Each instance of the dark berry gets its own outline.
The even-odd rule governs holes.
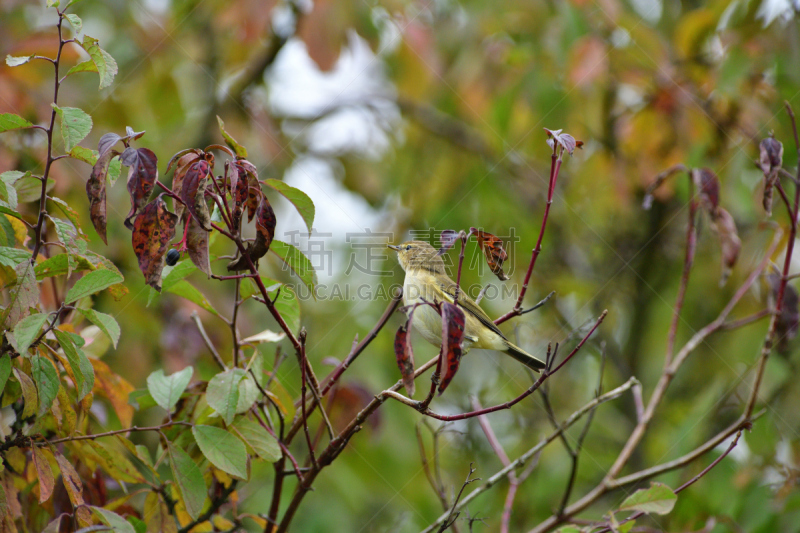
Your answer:
[[[180,258],[180,253],[177,249],[172,249],[167,252],[166,257],[166,264],[169,266],[173,266],[177,263]]]

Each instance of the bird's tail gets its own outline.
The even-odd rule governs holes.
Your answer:
[[[507,349],[502,352],[507,354],[534,371],[539,371],[545,368],[545,363],[539,359],[529,354],[517,346],[506,340],[505,343]]]

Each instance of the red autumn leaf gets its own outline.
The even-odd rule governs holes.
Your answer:
[[[106,191],[106,178],[111,160],[120,153],[110,149],[102,152],[92,170],[91,176],[86,184],[86,190],[90,205],[90,217],[96,231],[106,245],[107,243],[107,236],[106,232],[107,224]]]
[[[210,164],[205,160],[200,160],[190,165],[183,179],[180,192],[180,197],[193,217],[196,218],[201,227],[209,231],[211,230],[209,209],[205,197],[205,193],[210,181]]]
[[[446,253],[449,249],[453,247],[459,236],[459,232],[454,231],[456,230],[447,229],[442,231],[439,238],[441,245],[438,251],[437,255],[442,255]]]
[[[263,194],[260,187],[256,167],[246,159],[236,160],[236,164],[246,173],[249,188],[246,201],[245,203],[248,215],[247,220],[249,222],[253,219],[260,204],[260,201]],[[239,179],[242,179],[241,174]]]
[[[179,217],[168,211],[166,204],[161,195],[146,205],[136,217],[133,225],[132,242],[134,250],[137,256],[140,268],[145,277],[147,283],[160,292],[161,288],[161,275],[165,261],[165,256],[169,243],[174,236]]]
[[[741,247],[741,241],[738,234],[734,219],[725,209],[718,207],[712,215],[712,229],[717,233],[720,240],[723,266],[723,271],[719,285],[723,285],[727,280],[738,258]]]
[[[191,217],[188,223],[186,246],[187,246],[189,257],[194,264],[210,278],[211,272],[209,250],[209,232],[202,228],[194,217]]]
[[[554,148],[554,143],[558,143],[565,150],[571,155],[573,155],[575,148],[582,148],[584,143],[575,139],[572,135],[566,133],[562,133],[563,130],[551,130],[546,128],[542,128],[546,131],[548,137],[547,144],[552,148]]]
[[[714,172],[707,168],[692,169],[692,175],[695,185],[698,189],[701,203],[706,210],[713,216],[719,204],[719,192],[720,186],[719,179]]]
[[[504,261],[508,258],[507,253],[504,248],[502,240],[494,235],[474,228],[470,228],[470,232],[476,236],[478,243],[484,254],[488,265],[493,273],[501,280],[508,280],[509,278],[504,272],[502,268]]]
[[[158,176],[157,163],[157,157],[150,149],[144,148],[135,149],[128,147],[120,157],[122,164],[129,167],[129,172],[127,180],[127,188],[131,198],[131,209],[124,222],[129,229],[133,228],[131,221],[147,202],[153,189]]]
[[[438,390],[440,394],[443,393],[454,377],[458,369],[463,352],[462,347],[465,325],[465,316],[463,311],[459,307],[444,301],[441,305],[442,329],[442,339],[443,337],[442,349],[444,354],[445,364],[444,375],[441,379]]]
[[[189,169],[190,165],[202,158],[202,151],[195,149],[180,151],[169,163],[166,171],[169,172],[170,168],[176,157],[178,157],[172,183],[172,191],[180,198],[184,178]],[[178,202],[174,202],[175,214],[181,219],[183,218],[185,206]],[[179,157],[178,154],[184,154]]]
[[[413,352],[409,332],[409,325],[408,322],[400,327],[396,333],[394,346],[397,363],[402,377],[403,384],[409,397],[413,397],[415,390],[414,371],[415,373]]]

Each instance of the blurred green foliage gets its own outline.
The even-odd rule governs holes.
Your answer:
[[[730,279],[720,288],[720,250],[707,218],[701,218],[697,255],[678,332],[678,347],[715,316],[760,259],[771,237],[761,205],[761,173],[754,165],[759,141],[772,131],[785,145],[787,167],[797,164],[783,99],[796,106],[800,73],[799,23],[791,11],[767,23],[763,0],[662,1],[576,0],[317,2],[299,15],[298,36],[323,73],[333,69],[353,30],[375,51],[396,94],[385,95],[404,117],[392,126],[390,148],[371,158],[352,150],[316,155],[267,104],[271,89],[258,72],[252,85],[239,86],[275,43],[276,12],[286,17],[288,6],[255,0],[130,2],[85,0],[73,7],[85,27],[118,61],[120,74],[98,98],[95,75],[75,75],[59,99],[92,115],[95,127],[84,145],[91,148],[106,131],[147,130],[142,143],[157,152],[164,173],[166,161],[180,149],[220,142],[215,115],[248,150],[262,177],[280,178],[300,159],[319,156],[332,170],[338,187],[354,194],[398,243],[412,230],[482,228],[502,236],[512,228],[520,240],[509,249],[510,286],[520,285],[541,223],[550,159],[542,128],[563,128],[586,145],[564,163],[540,257],[526,301],[529,306],[555,289],[555,301],[504,326],[530,353],[542,355],[550,342],[575,343],[573,332],[606,308],[610,312],[597,338],[606,342],[606,391],[636,375],[647,399],[662,369],[666,339],[683,260],[688,194],[683,178],[661,187],[651,211],[640,207],[644,189],[660,171],[676,163],[712,168],[721,178],[721,203],[735,218],[744,249]],[[715,519],[714,531],[792,531],[800,521],[800,497],[796,488],[800,458],[796,341],[769,361],[761,397],[766,411],[733,455],[680,497],[673,513],[640,522],[665,531],[695,531]],[[402,405],[388,402],[317,482],[295,522],[294,531],[418,531],[444,511],[422,470],[415,433],[421,415]],[[629,472],[679,457],[736,419],[749,392],[767,321],[760,321],[740,330],[715,335],[700,347],[675,378],[649,432],[630,462]],[[122,222],[129,205],[123,185],[109,189],[109,247],[90,230],[90,249],[101,251],[123,271],[130,293],[118,302],[104,296],[95,307],[116,317],[123,329],[118,348],[104,356],[110,366],[138,388],[157,367],[169,374],[191,363],[205,380],[217,371],[189,315],[197,306],[166,292],[151,303]],[[308,355],[319,376],[327,373],[327,358],[345,358],[356,334],[363,339],[388,302],[358,298],[353,301],[303,300],[301,319],[308,335]],[[531,379],[516,362],[476,351],[469,354],[447,394],[432,405],[439,412],[468,411],[472,394],[485,406],[510,400],[530,385]],[[613,461],[636,421],[633,403],[627,396],[599,408],[582,453],[573,500],[595,486]],[[334,424],[347,422],[362,403],[400,378],[392,353],[393,332],[402,320],[396,316],[343,378],[349,396],[331,414]],[[571,464],[558,442],[542,452],[533,475],[519,489],[511,523],[514,532],[535,526],[558,506]],[[475,420],[451,425],[441,438],[437,457],[449,497],[458,491],[472,461],[484,480],[502,467]],[[8,0],[0,7],[0,50],[12,55],[53,52],[53,28],[41,2]],[[0,68],[0,112],[15,112],[36,123],[50,114],[51,66],[41,62],[24,69]],[[599,344],[593,341],[549,385],[556,414],[562,419],[592,398],[599,367]],[[552,430],[538,397],[534,395],[511,410],[489,416],[495,431],[512,460]],[[0,139],[0,170],[36,170],[44,148],[40,136],[32,132]],[[90,228],[84,192],[89,166],[67,159],[54,167],[55,194],[77,206],[84,228]],[[469,505],[470,516],[486,517],[473,530],[497,530],[507,485],[504,481]],[[269,505],[271,468],[239,493],[239,509],[264,513]],[[232,284],[209,282],[196,272],[189,278],[224,315],[231,306]],[[239,328],[245,337],[276,325],[258,303],[244,303]],[[228,327],[203,310],[199,312],[212,340],[224,355],[231,351]],[[758,282],[733,313],[735,319],[765,307],[767,284]],[[658,478],[674,488],[700,471],[719,452],[713,452],[698,463]],[[279,378],[293,397],[299,394],[299,372],[293,355],[280,367]],[[580,517],[598,519],[634,488],[607,496]],[[370,281],[375,287],[402,283],[403,273],[389,255],[381,268],[392,273]],[[273,255],[262,262],[262,274],[285,282],[292,279]],[[499,283],[486,269],[464,271],[464,285]],[[513,298],[483,302],[490,315],[498,316],[512,307]],[[435,355],[435,348],[415,342],[417,364]],[[138,424],[160,423],[159,413],[152,409],[137,413]],[[340,285],[362,281],[339,270],[332,277]],[[292,207],[273,193],[279,219]],[[267,365],[270,369],[275,345],[262,345]],[[327,197],[307,189],[321,211]],[[292,448],[301,454],[306,444],[298,437]],[[785,225],[781,205],[776,205],[776,219]],[[80,59],[70,48],[66,61]]]

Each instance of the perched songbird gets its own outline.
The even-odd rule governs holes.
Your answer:
[[[446,301],[453,303],[457,284],[447,276],[443,259],[430,244],[420,241],[412,241],[397,245],[388,246],[398,252],[399,263],[406,273],[403,291],[404,305],[411,305],[425,301],[429,303]],[[536,371],[544,369],[545,363],[511,343],[488,316],[463,290],[459,290],[457,304],[464,312],[466,320],[463,348],[465,354],[471,347],[496,350],[506,354]],[[427,341],[437,346],[442,344],[442,320],[436,310],[426,304],[416,307],[412,323]]]

